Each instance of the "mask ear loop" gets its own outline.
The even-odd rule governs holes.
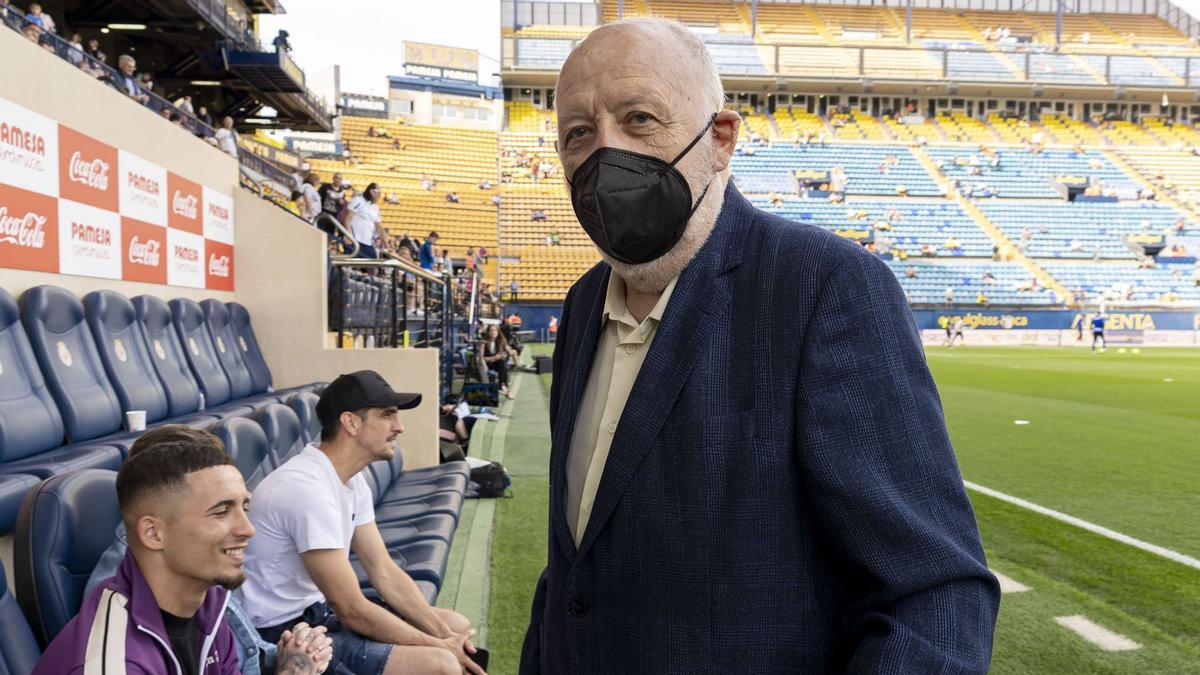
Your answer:
[[[713,113],[706,125],[686,147],[669,163],[668,167],[672,168],[703,138],[705,134],[712,126],[715,122],[718,113]]]

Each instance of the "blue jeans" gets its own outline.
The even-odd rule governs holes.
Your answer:
[[[342,675],[382,675],[393,645],[376,642],[367,638],[344,627],[336,615],[325,602],[317,602],[307,608],[302,615],[275,626],[259,628],[258,632],[264,641],[274,643],[278,642],[284,631],[289,630],[299,621],[303,621],[314,627],[325,626],[328,634],[333,640],[333,653],[329,668],[326,672]]]
[[[357,258],[378,259],[378,254],[376,249],[374,246],[358,242],[358,252],[356,256]]]

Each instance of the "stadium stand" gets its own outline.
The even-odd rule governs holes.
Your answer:
[[[953,301],[958,304],[975,304],[981,293],[987,298],[988,304],[1003,305],[1049,305],[1055,303],[1056,299],[1051,289],[1030,290],[1031,271],[1016,263],[948,264],[912,259],[905,261],[892,260],[889,265],[913,304],[946,304],[946,290],[951,288]]]
[[[1059,198],[1060,194],[1055,186],[1056,179],[1062,177],[1083,177],[1093,182],[1100,181],[1104,184],[1125,192],[1136,191],[1138,184],[1101,152],[1051,149],[1036,153],[1014,148],[994,148],[994,159],[970,148],[952,147],[926,147],[925,151],[933,160],[943,174],[965,186],[988,185],[1001,197],[1016,198]]]
[[[1200,289],[1182,269],[1168,269],[1165,265],[1150,269],[1142,268],[1128,264],[1055,263],[1046,263],[1045,269],[1071,289],[1082,288],[1090,297],[1112,301],[1146,302],[1153,303],[1200,303]]]
[[[903,186],[911,196],[941,196],[941,190],[935,181],[912,155],[908,147],[899,145],[797,145],[777,143],[770,145],[743,145],[743,151],[733,157],[732,170],[743,190],[749,193],[771,192],[775,188],[759,189],[761,179],[772,181],[771,185],[777,185],[780,179],[789,180],[796,170],[832,171],[840,167],[846,174],[846,193],[854,195],[897,195],[897,186]],[[878,170],[887,157],[894,157],[899,161],[884,174]],[[753,156],[744,153],[745,147],[753,147]]]
[[[1132,258],[1135,254],[1123,243],[1123,237],[1141,233],[1163,234],[1186,215],[1171,206],[1149,202],[1125,204],[1100,203],[1035,202],[1011,200],[988,200],[979,203],[980,209],[1013,241],[1021,240],[1027,230],[1026,254],[1040,258],[1093,258],[1098,250],[1102,258]],[[1189,220],[1188,229],[1194,230],[1197,225]]]

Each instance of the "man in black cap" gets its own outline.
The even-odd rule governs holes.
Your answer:
[[[393,440],[404,430],[397,412],[419,406],[421,395],[396,392],[374,371],[364,370],[340,376],[327,386],[316,407],[322,427],[320,443],[313,443],[265,478],[254,491],[250,519],[258,534],[245,551],[247,581],[239,591],[243,606],[264,639],[270,639],[296,623],[293,617],[303,617],[312,626],[324,626],[335,637],[331,671],[367,675],[396,675],[404,673],[484,674],[468,655],[477,652],[470,639],[475,633],[468,619],[453,611],[430,606],[410,577],[392,560],[374,520],[373,496],[361,472],[372,462],[394,458]],[[352,549],[381,599],[394,613],[365,598],[349,558]]]

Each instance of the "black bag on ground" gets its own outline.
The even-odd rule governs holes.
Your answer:
[[[503,465],[496,462],[487,462],[489,463],[471,469],[470,480],[466,496],[470,498],[491,498],[504,497],[511,486],[511,479]]]

